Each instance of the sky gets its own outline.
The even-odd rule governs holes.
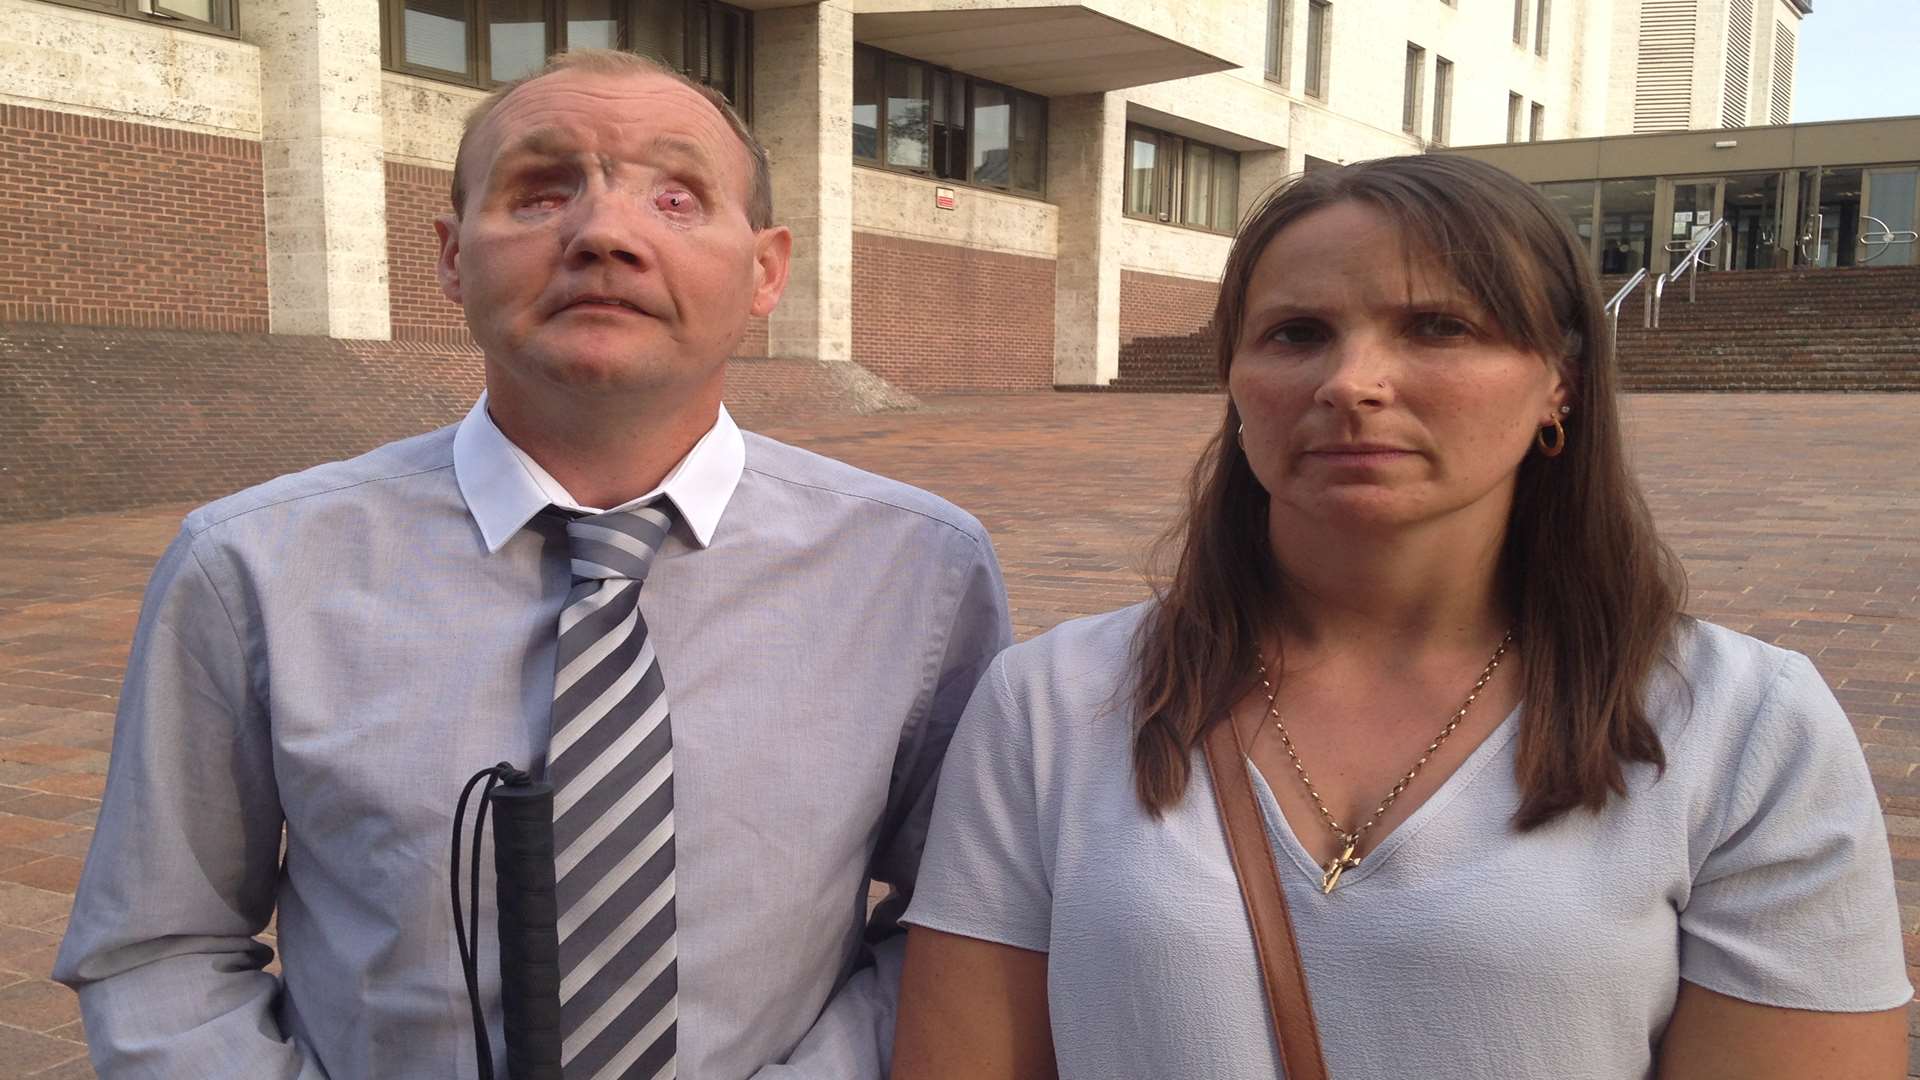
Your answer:
[[[1793,122],[1806,122],[1882,116],[1920,115],[1920,0],[1815,0],[1812,13],[1801,24]]]

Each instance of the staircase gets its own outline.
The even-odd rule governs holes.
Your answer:
[[[1661,327],[1650,331],[1640,326],[1647,282],[1629,298],[1622,312],[1618,356],[1624,389],[1635,391],[1920,392],[1920,266],[1818,270],[1699,272],[1696,303],[1687,303],[1687,282],[1670,283],[1663,297]],[[1211,325],[1187,336],[1138,338],[1121,346],[1118,378],[1107,387],[1071,387],[1126,392],[1218,392]],[[1602,296],[1612,296],[1625,278],[1602,279]]]
[[[1112,383],[1099,389],[1120,392],[1215,392],[1221,389],[1218,379],[1213,327],[1211,323],[1191,334],[1171,337],[1141,337],[1121,345],[1118,376]]]
[[[1642,329],[1643,297],[1638,289],[1622,309],[1618,355],[1623,388],[1635,391],[1920,391],[1920,266],[1823,270],[1701,272],[1695,303],[1688,303],[1685,280],[1669,283],[1662,304],[1660,329]],[[1603,283],[1603,292],[1610,296],[1623,279]]]

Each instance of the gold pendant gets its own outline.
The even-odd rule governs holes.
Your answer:
[[[1358,842],[1358,836],[1345,836],[1343,840],[1344,846],[1341,852],[1328,860],[1323,866],[1322,889],[1324,894],[1330,894],[1337,886],[1345,870],[1358,867],[1360,860],[1355,854]]]

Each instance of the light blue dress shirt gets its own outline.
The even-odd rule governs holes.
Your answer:
[[[127,670],[103,808],[54,975],[78,990],[94,1063],[106,1077],[473,1077],[474,1041],[448,903],[448,845],[456,796],[469,774],[499,760],[544,768],[557,618],[570,582],[564,527],[540,509],[573,500],[491,424],[482,401],[462,424],[265,484],[192,512],[151,580]],[[870,876],[910,893],[944,746],[980,671],[1010,640],[1003,588],[989,541],[974,519],[934,496],[739,430],[722,411],[713,429],[660,486],[678,517],[640,596],[674,709],[681,1076],[691,1078],[882,1077],[889,1056],[901,942],[885,904],[869,930],[865,906]],[[481,987],[499,1055],[499,994],[490,851],[483,854]],[[262,970],[271,953],[257,938],[277,910],[282,977]]]

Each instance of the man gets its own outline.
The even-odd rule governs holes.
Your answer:
[[[236,494],[192,513],[151,581],[128,669],[102,814],[55,975],[78,990],[95,1063],[106,1077],[473,1077],[476,1051],[447,899],[447,847],[456,796],[470,773],[505,758],[554,782],[566,1076],[879,1078],[889,1057],[900,942],[885,914],[864,926],[869,877],[910,892],[939,760],[977,674],[1010,637],[997,564],[977,522],[933,496],[740,431],[720,404],[725,360],[750,317],[771,311],[785,284],[791,235],[772,223],[764,153],[716,94],[627,53],[581,52],[488,99],[470,122],[456,165],[454,213],[438,221],[441,278],[484,352],[487,392],[462,424]],[[480,973],[494,1056],[501,1053],[497,953],[483,943]],[[277,909],[283,978],[262,971],[270,951],[256,939]],[[492,888],[483,886],[482,943],[492,941]]]

